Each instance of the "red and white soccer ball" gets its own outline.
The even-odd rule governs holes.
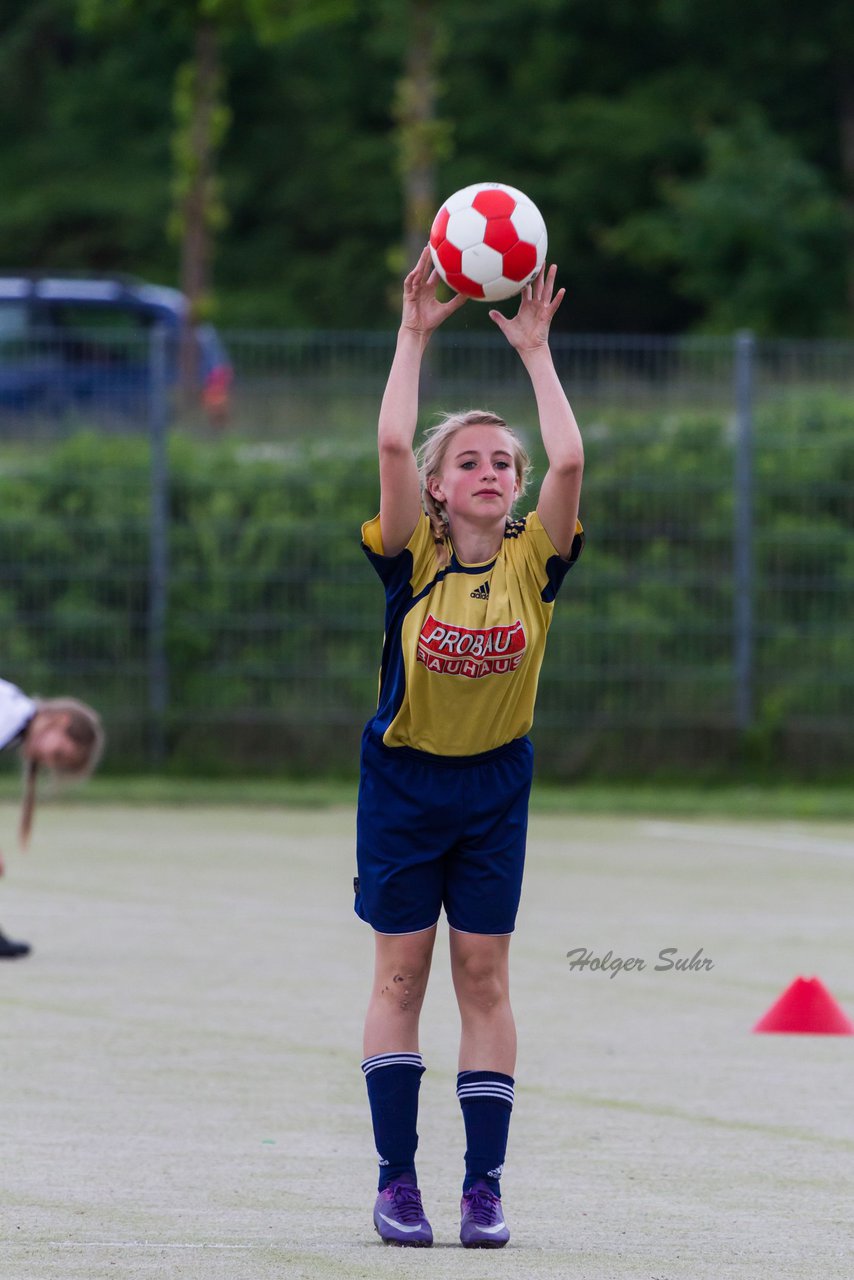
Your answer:
[[[534,203],[521,191],[501,183],[477,183],[461,189],[445,201],[435,218],[430,232],[430,248],[433,262],[440,276],[452,290],[478,300],[493,302],[509,298],[518,293],[537,276],[545,261],[547,250],[547,231],[542,215]]]

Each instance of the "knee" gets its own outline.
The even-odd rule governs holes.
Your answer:
[[[377,992],[380,999],[384,1004],[400,1014],[410,1014],[419,1012],[424,999],[429,971],[429,965],[395,965],[378,976]]]
[[[508,999],[508,994],[506,974],[503,967],[498,967],[486,960],[475,957],[469,959],[458,968],[456,985],[460,1000],[469,1010],[488,1015],[496,1008],[505,1004]]]

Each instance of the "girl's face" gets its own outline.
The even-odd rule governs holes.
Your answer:
[[[438,501],[444,503],[451,523],[456,519],[504,522],[519,491],[515,467],[513,438],[501,428],[485,425],[474,425],[462,428],[452,436],[445,453],[440,473],[428,480],[429,492]]]
[[[72,772],[82,768],[85,763],[85,749],[68,735],[69,716],[65,713],[49,716],[43,712],[37,714],[28,733],[23,752],[26,757],[41,765],[59,772]]]

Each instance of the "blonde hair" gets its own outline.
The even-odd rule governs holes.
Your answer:
[[[78,760],[72,765],[54,769],[55,773],[69,780],[82,780],[90,776],[97,766],[103,753],[105,742],[105,735],[100,717],[89,705],[69,697],[37,701],[36,715],[45,714],[66,717],[64,730],[68,739],[79,748]],[[40,765],[36,759],[26,759],[25,764],[24,791],[19,829],[19,838],[22,848],[26,848],[31,833],[36,799],[36,786]]]
[[[520,439],[504,419],[487,410],[474,409],[467,411],[443,415],[439,422],[428,429],[416,455],[420,479],[422,504],[431,526],[436,547],[436,556],[439,567],[449,564],[450,556],[448,544],[449,522],[445,504],[440,502],[429,492],[428,483],[430,479],[440,474],[452,439],[462,429],[472,426],[488,426],[503,430],[512,440],[512,453],[517,484],[517,499],[524,495],[532,469],[529,457]]]

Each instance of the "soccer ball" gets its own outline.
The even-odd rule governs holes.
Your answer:
[[[434,219],[429,240],[433,263],[439,275],[452,290],[477,300],[493,302],[509,298],[518,293],[537,276],[545,261],[547,250],[547,231],[541,214],[532,201],[521,191],[501,183],[477,183],[461,189],[446,200]]]

